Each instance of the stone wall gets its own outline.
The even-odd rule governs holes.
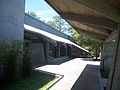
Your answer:
[[[101,56],[101,62],[100,67],[102,70],[106,70],[109,71],[112,64],[112,61],[115,47],[115,42],[111,41],[112,42],[106,43],[103,45],[103,50]]]

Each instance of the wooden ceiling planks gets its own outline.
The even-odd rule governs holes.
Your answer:
[[[117,29],[117,25],[119,23],[117,22],[116,22],[117,24],[114,23],[113,22],[116,21],[120,21],[116,19],[119,18],[117,14],[116,16],[117,12],[119,15],[118,9],[113,8],[115,7],[119,8],[120,6],[120,0],[95,0],[89,1],[91,0],[79,0],[81,1],[77,0],[44,0],[48,3],[65,19],[67,19],[65,20],[69,22],[72,26],[78,28],[75,30],[79,31],[80,30],[76,30],[81,28],[82,30],[82,34],[90,36],[90,33],[95,33],[96,35],[99,34],[99,37],[96,38],[100,38],[104,36],[105,35],[104,39],[108,39],[108,38],[112,32],[113,32]],[[116,10],[114,11],[113,12],[112,14],[111,12],[112,11],[104,11],[110,9],[105,9],[107,8],[106,6],[102,14],[101,9],[100,11],[95,9],[94,11],[94,8],[90,5],[86,5],[86,3],[82,3],[80,2],[85,2],[83,1],[87,2],[87,1],[91,3],[92,1],[98,1],[97,3],[98,4],[99,4],[98,2],[102,2],[103,6],[107,4],[103,3],[104,2],[106,2],[110,8],[111,8],[111,6],[115,6],[111,9],[113,10]],[[103,23],[101,22],[101,26],[97,25],[99,26],[95,26],[96,22],[93,24],[92,22],[88,23],[85,23],[81,22],[80,18],[78,17],[82,17],[79,15],[81,15],[89,17],[93,17],[103,20]],[[76,15],[77,13],[79,16],[77,17],[78,21],[72,20],[70,20],[67,16],[66,18],[63,14],[62,16],[63,11],[64,13],[68,13],[68,16],[72,15],[70,14],[72,13]],[[107,17],[110,17],[108,16],[106,15],[110,15],[105,13],[108,13],[106,12],[110,13],[111,17],[114,16],[112,19]],[[108,22],[104,22],[106,18],[107,19],[109,20],[107,21],[111,21],[110,23]],[[97,8],[98,9],[103,8],[99,5],[100,7],[100,8],[96,6]],[[104,26],[104,25],[107,25],[107,28],[105,27]],[[93,2],[94,5],[96,2]],[[103,27],[101,27],[102,25],[103,25]],[[95,34],[94,37],[96,37]],[[92,20],[94,23],[93,19]],[[115,14],[113,14],[114,13],[115,12]],[[114,17],[115,19],[113,19]],[[106,23],[108,24],[105,24]]]
[[[110,5],[119,9],[120,9],[120,0],[102,0],[104,1]]]

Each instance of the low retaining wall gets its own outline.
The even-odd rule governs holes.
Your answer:
[[[58,63],[68,61],[69,57],[67,56],[63,57],[51,59],[48,59],[47,63],[50,64]]]

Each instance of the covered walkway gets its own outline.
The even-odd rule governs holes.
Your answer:
[[[100,84],[100,80],[99,67],[100,63],[97,61],[86,61],[89,59],[75,58],[77,59],[73,59],[69,61],[62,63],[57,63],[53,65],[46,65],[35,69],[48,72],[58,74],[62,76],[64,77],[53,86],[49,89],[52,90],[89,90],[87,89],[92,90],[101,90]]]

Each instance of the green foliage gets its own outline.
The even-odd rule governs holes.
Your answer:
[[[53,19],[53,21],[49,21],[45,24],[47,24],[56,29],[68,35],[72,36],[72,35],[74,32],[73,28],[63,19],[59,16],[54,16]]]
[[[4,77],[6,81],[16,81],[21,75],[23,72],[23,75],[29,75],[31,72],[32,66],[31,62],[32,63],[31,57],[30,53],[23,49],[23,42],[18,40],[10,44],[4,42],[0,42],[0,65],[4,65],[4,67],[5,67],[3,71],[4,71],[5,74]],[[21,69],[23,69],[24,67],[24,72],[21,71]]]
[[[53,21],[48,21],[47,24],[60,31],[72,37],[73,41],[76,42],[76,43],[84,48],[85,48],[91,52],[91,54],[97,57],[99,54],[101,50],[102,43],[96,40],[91,39],[88,37],[81,36],[78,32],[73,29],[68,23],[59,16],[54,16],[53,19]]]
[[[84,48],[85,48],[91,52],[91,54],[97,57],[101,51],[102,43],[94,39],[90,39],[89,37],[80,36],[77,32],[75,34],[74,32],[73,38],[76,43],[77,41],[77,44],[83,47]]]
[[[30,53],[28,49],[24,49],[23,62],[22,68],[23,76],[27,76],[31,74],[32,68],[32,58]]]
[[[11,83],[2,85],[0,88],[0,90],[46,90],[46,88],[50,83],[52,81],[56,79],[56,77],[51,75],[49,75],[35,71],[33,71],[30,76],[23,78],[22,78],[17,81],[15,82],[17,83]]]
[[[23,45],[22,47],[23,43],[22,45],[23,42],[19,41],[14,41],[10,46],[9,44],[9,49],[7,55],[6,54],[6,58],[5,62],[6,60],[5,66],[6,64],[5,71],[6,75],[4,76],[6,76],[6,80],[9,81],[14,81],[18,78],[20,77],[20,65],[22,60],[23,48],[22,49]]]
[[[41,19],[37,16],[37,14],[33,12],[29,12],[28,10],[27,14],[37,19]]]
[[[3,64],[8,63],[6,61],[8,53],[9,53],[9,45],[8,45],[4,42],[0,42],[0,64]]]
[[[64,21],[60,16],[54,16],[53,19],[53,21],[48,21],[47,24],[60,31],[64,30],[63,29]]]

